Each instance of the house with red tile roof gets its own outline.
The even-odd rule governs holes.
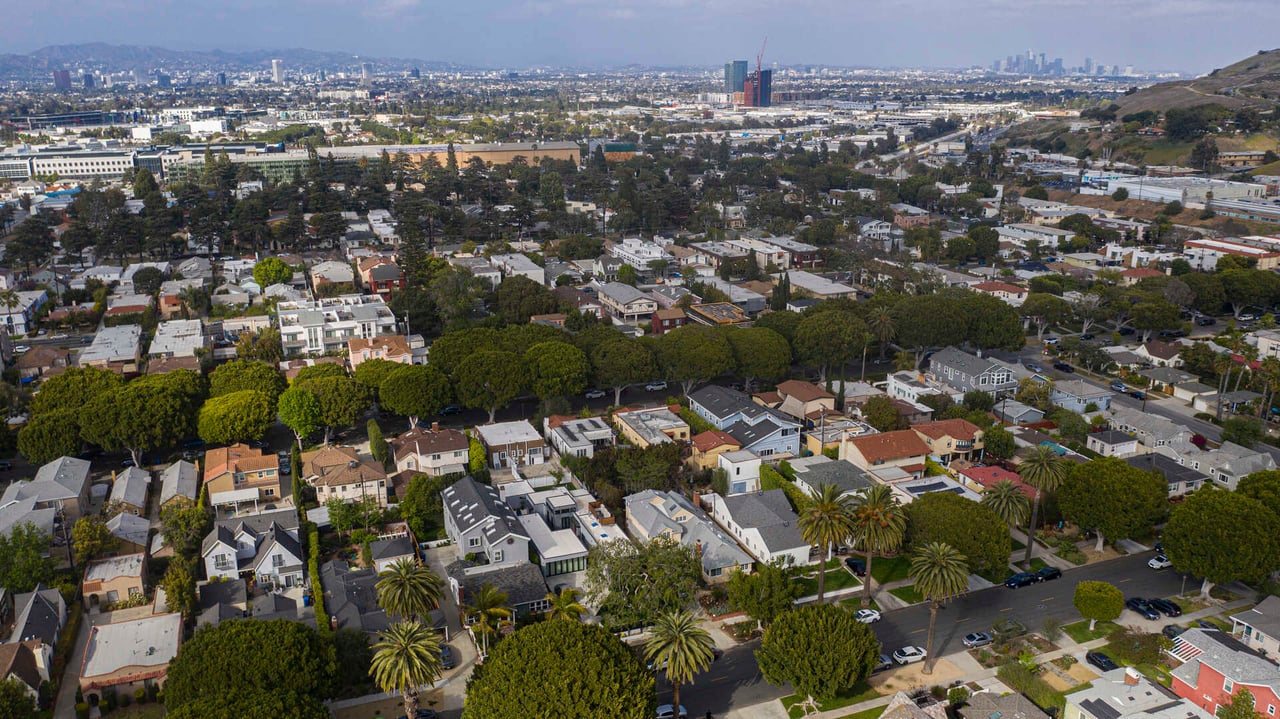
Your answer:
[[[1000,481],[1012,481],[1029,498],[1033,497],[1034,489],[1023,481],[1018,473],[996,466],[972,466],[959,471],[959,475],[970,484],[972,488],[980,492],[988,490],[995,486]]]
[[[955,418],[912,425],[910,429],[916,433],[930,448],[930,454],[940,459],[944,466],[949,466],[955,459],[972,460],[982,457],[984,432],[978,426],[964,419]]]
[[[891,467],[896,467],[917,477],[923,476],[926,461],[931,451],[930,447],[914,430],[908,429],[850,438],[841,443],[839,458],[850,462],[859,468],[868,471]]]
[[[696,469],[713,469],[718,466],[719,456],[726,453],[738,451],[742,449],[741,443],[725,432],[713,429],[694,435],[691,439],[692,452],[687,464]]]
[[[1026,299],[1029,289],[1001,281],[990,281],[976,284],[972,286],[972,290],[996,297],[1009,304],[1015,306],[1021,305]]]

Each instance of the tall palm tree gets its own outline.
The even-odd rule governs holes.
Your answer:
[[[869,606],[871,598],[871,572],[873,555],[894,552],[900,548],[905,537],[906,517],[898,500],[888,485],[875,484],[857,496],[853,504],[854,529],[853,534],[853,545],[862,549],[865,554],[867,575],[864,579],[863,607]]]
[[[1035,541],[1035,532],[1039,507],[1043,492],[1055,492],[1064,481],[1067,473],[1067,467],[1064,461],[1052,447],[1041,445],[1036,448],[1034,453],[1019,465],[1019,471],[1024,481],[1036,489],[1032,502],[1028,532],[1026,554],[1023,562],[1030,564]]]
[[[896,325],[888,307],[882,306],[871,310],[866,319],[867,326],[877,339],[879,344],[880,362],[884,361],[887,348],[896,336]]]
[[[1030,508],[1030,500],[1018,485],[1010,480],[1000,480],[982,494],[981,503],[988,507],[1010,527],[1020,527],[1027,519]]]
[[[476,632],[480,635],[482,645],[481,650],[481,655],[487,655],[488,641],[489,636],[498,630],[504,621],[512,616],[512,611],[505,606],[508,600],[508,595],[495,587],[489,582],[479,588],[465,609],[466,614],[471,620]]]
[[[660,613],[651,629],[651,635],[645,644],[644,654],[654,667],[663,668],[673,688],[673,704],[678,708],[680,704],[680,687],[684,684],[692,684],[695,675],[706,670],[714,659],[714,640],[693,614],[686,610]]]
[[[415,716],[417,707],[417,692],[420,687],[433,683],[440,677],[443,669],[440,656],[441,646],[438,635],[430,628],[415,621],[396,622],[379,634],[379,640],[373,647],[373,655],[369,671],[377,686],[385,692],[397,692],[402,694],[406,716]]]
[[[381,608],[388,613],[405,619],[414,620],[424,617],[433,609],[439,607],[442,589],[442,580],[426,567],[420,565],[412,559],[406,558],[397,561],[381,572],[375,587],[378,602]]]
[[[546,598],[550,605],[547,613],[548,619],[563,619],[573,621],[579,621],[582,615],[587,613],[586,607],[577,601],[582,591],[572,587],[565,587],[558,593],[547,593]]]
[[[842,496],[842,492],[835,484],[825,483],[818,486],[816,495],[807,499],[801,510],[798,520],[798,527],[804,541],[821,549],[821,559],[818,580],[818,603],[824,602],[826,564],[827,556],[832,547],[843,542],[853,535],[854,527],[853,513],[848,499]]]
[[[963,593],[967,588],[968,566],[966,557],[948,543],[932,542],[916,550],[911,559],[910,574],[917,592],[930,601],[930,618],[927,637],[925,664],[921,673],[930,674],[935,662],[933,647],[937,614],[940,604]]]

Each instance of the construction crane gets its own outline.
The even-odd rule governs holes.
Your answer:
[[[767,44],[767,36],[765,36],[762,43],[762,47],[760,52],[757,56],[757,77],[760,77],[760,73],[762,68],[762,60]]]

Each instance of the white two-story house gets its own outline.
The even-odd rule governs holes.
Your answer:
[[[502,501],[496,489],[467,476],[441,491],[444,521],[448,537],[453,543],[459,559],[466,559],[493,566],[511,566],[528,563],[530,539],[512,509]]]
[[[251,576],[260,584],[290,587],[305,585],[305,562],[299,536],[299,521],[296,509],[289,508],[219,520],[203,541],[201,554],[208,578],[235,579],[241,576]]]

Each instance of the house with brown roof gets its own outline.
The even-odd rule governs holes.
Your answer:
[[[846,439],[840,446],[839,459],[847,460],[864,471],[894,467],[898,468],[917,477],[923,476],[926,460],[931,451],[930,447],[915,431],[908,429]]]
[[[1155,277],[1161,277],[1165,274],[1153,268],[1142,267],[1124,269],[1120,273],[1123,286],[1132,286],[1144,279]]]
[[[371,497],[384,509],[387,505],[387,475],[381,466],[374,462],[362,459],[353,447],[327,446],[318,450],[301,454],[303,479],[315,488],[318,501],[322,504],[335,498],[345,503],[350,503]]]
[[[269,503],[281,500],[283,496],[278,456],[238,443],[229,446],[207,450],[205,457],[204,482],[207,486],[209,501],[214,506]]]
[[[778,384],[774,392],[752,394],[752,399],[755,403],[778,410],[807,426],[813,426],[814,422],[826,413],[835,411],[835,396],[821,387],[812,383],[799,380],[787,380]]]
[[[63,372],[68,367],[73,365],[71,350],[47,345],[38,345],[19,356],[14,365],[21,379],[27,379],[54,376]]]
[[[469,441],[466,435],[457,430],[440,427],[438,422],[433,422],[430,429],[418,427],[402,434],[390,442],[397,471],[419,473],[435,476],[466,472],[469,456]]]
[[[688,323],[688,318],[684,310],[677,307],[666,309],[660,309],[653,313],[651,324],[651,333],[657,335],[661,335],[683,326]]]
[[[691,439],[692,452],[687,462],[693,469],[715,469],[718,465],[719,457],[724,454],[741,450],[741,443],[723,431],[713,429],[694,435]]]
[[[948,466],[956,459],[974,461],[982,457],[984,431],[976,425],[962,418],[954,418],[913,425],[909,428],[929,445],[931,455],[939,458],[944,466]]]
[[[1027,288],[1000,281],[989,281],[972,285],[972,289],[977,292],[993,296],[1013,306],[1020,306],[1025,300],[1029,292]]]
[[[34,700],[39,700],[39,689],[42,683],[49,680],[49,667],[51,662],[52,648],[38,640],[25,641],[0,644],[0,680],[18,682],[26,693]]]
[[[1177,368],[1182,366],[1183,361],[1179,354],[1182,346],[1177,343],[1158,340],[1151,340],[1138,347],[1133,353],[1153,366]]]
[[[361,338],[350,338],[347,343],[348,353],[348,360],[353,372],[362,362],[372,359],[379,359],[402,364],[413,364],[413,353],[407,338],[402,335],[384,335],[367,339]]]

